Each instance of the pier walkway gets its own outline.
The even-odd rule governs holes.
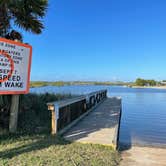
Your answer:
[[[106,99],[86,116],[74,126],[67,131],[64,135],[64,138],[70,141],[75,141],[83,143],[90,143],[106,145],[111,146],[116,147],[118,136],[118,131],[119,123],[121,108],[121,99],[114,97]]]

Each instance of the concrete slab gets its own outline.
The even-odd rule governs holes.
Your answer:
[[[117,129],[119,121],[121,106],[121,99],[114,97],[112,98],[108,98],[94,110],[88,114],[89,115],[83,118],[83,119],[70,129],[64,134],[64,138],[70,141],[75,141],[83,143],[92,143],[106,145],[110,146],[114,146],[115,135],[117,134]]]
[[[122,160],[120,166],[166,166],[166,149],[162,148],[150,147],[140,147],[132,146],[132,148],[128,150],[123,151],[121,152]]]

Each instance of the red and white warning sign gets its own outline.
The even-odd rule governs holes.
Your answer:
[[[29,92],[30,71],[32,54],[32,47],[29,45],[24,44],[1,38],[0,39],[0,94],[24,94]]]

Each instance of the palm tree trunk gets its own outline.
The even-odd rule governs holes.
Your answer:
[[[6,3],[2,3],[0,7],[0,35],[1,37],[5,37],[7,35],[9,27],[10,27],[10,24],[8,15]],[[8,96],[6,95],[0,95],[0,110],[4,110],[8,112],[10,107],[10,100]]]
[[[9,19],[7,15],[7,11],[6,4],[2,4],[0,7],[0,37],[5,37],[5,34],[6,36],[8,32],[8,28],[10,27],[9,23]],[[4,95],[0,95],[0,111],[5,109],[9,107],[5,104],[9,104],[10,107],[10,105],[8,101],[8,96]],[[7,111],[9,110],[4,110]]]

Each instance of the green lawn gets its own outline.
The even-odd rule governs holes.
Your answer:
[[[27,166],[31,165],[36,166],[93,166],[114,166],[119,164],[120,158],[118,152],[114,151],[110,147],[106,147],[101,145],[83,144],[77,143],[71,143],[64,140],[60,137],[53,137],[46,135],[38,135],[34,136],[11,136],[3,137],[1,135],[0,142],[0,165],[11,166],[22,166],[26,165]]]

